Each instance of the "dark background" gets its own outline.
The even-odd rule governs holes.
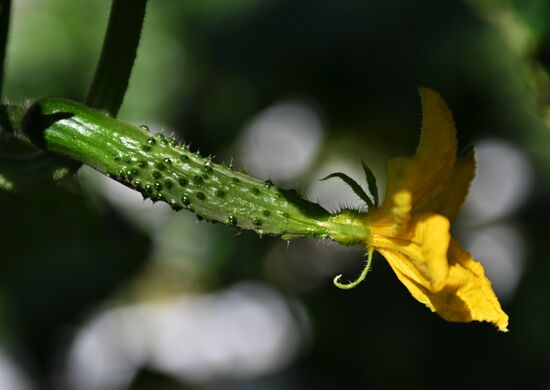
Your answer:
[[[460,148],[472,143],[503,143],[526,162],[527,171],[502,171],[501,181],[526,187],[520,202],[487,219],[471,210],[470,223],[459,223],[458,237],[475,237],[491,227],[505,226],[521,243],[513,266],[500,271],[517,273],[502,302],[510,318],[510,333],[502,334],[488,324],[453,324],[444,321],[411,298],[381,257],[375,257],[375,267],[361,287],[343,292],[331,286],[332,276],[343,271],[350,279],[361,269],[361,248],[340,250],[322,243],[298,241],[287,247],[275,240],[195,221],[191,214],[160,212],[138,218],[123,196],[91,172],[80,172],[78,180],[60,188],[15,195],[0,194],[0,351],[21,380],[37,388],[101,388],[65,379],[70,373],[70,350],[93,316],[126,307],[169,301],[177,297],[216,297],[248,280],[274,293],[301,327],[292,345],[281,343],[282,364],[264,364],[247,373],[221,369],[201,380],[185,372],[177,375],[148,359],[136,359],[129,380],[103,388],[162,389],[191,388],[221,389],[438,388],[550,388],[550,305],[548,236],[550,156],[550,3],[546,1],[464,1],[204,0],[172,2],[151,1],[130,87],[119,118],[135,123],[146,123],[156,130],[166,129],[205,153],[246,166],[242,145],[254,120],[282,102],[298,103],[319,118],[321,140],[301,171],[289,177],[268,166],[264,179],[279,175],[278,185],[296,186],[305,193],[315,184],[326,161],[340,161],[358,171],[361,158],[370,163],[383,183],[384,165],[389,157],[414,153],[421,118],[417,86],[428,86],[442,93],[455,114]],[[13,102],[53,95],[82,99],[90,82],[108,14],[108,2],[96,1],[14,1],[7,65],[6,96]],[[254,359],[254,346],[244,341],[242,355]],[[343,184],[335,183],[331,195],[347,194]],[[506,153],[500,153],[493,162],[496,167],[505,166]],[[201,336],[200,325],[193,335],[222,340],[225,334]],[[181,354],[195,352],[180,340]],[[210,347],[223,352],[223,342]],[[129,360],[130,353],[112,359]]]

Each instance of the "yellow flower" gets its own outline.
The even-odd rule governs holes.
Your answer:
[[[387,189],[385,199],[380,207],[367,213],[362,222],[371,231],[364,243],[383,255],[399,279],[414,297],[446,320],[458,322],[485,321],[495,324],[500,331],[507,331],[508,317],[501,308],[481,265],[450,236],[450,224],[454,221],[465,198],[475,173],[475,160],[473,151],[462,157],[456,157],[456,132],[451,112],[442,97],[435,91],[425,88],[420,88],[423,110],[423,123],[420,145],[414,158],[397,158],[390,161],[387,170]]]

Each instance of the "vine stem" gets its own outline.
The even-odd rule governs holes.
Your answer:
[[[0,0],[0,101],[2,100],[3,92],[4,69],[5,63],[5,59],[6,49],[8,37],[10,16],[11,6],[11,0]]]
[[[113,0],[106,33],[101,54],[87,98],[89,104],[115,117],[118,112],[124,97],[137,52],[147,0]],[[2,105],[0,99],[0,190],[13,192],[39,189],[52,184],[57,184],[77,170],[81,163],[78,159],[68,159],[64,156],[50,154],[35,149],[20,131],[21,107]],[[0,0],[0,98],[2,93],[4,61],[11,4],[11,0]]]
[[[48,187],[53,183],[59,183],[77,169],[79,164],[61,157],[37,151],[20,130],[22,118],[27,106],[23,105],[5,104],[3,100],[4,73],[11,9],[11,0],[0,0],[0,192],[11,192],[29,190]]]
[[[6,116],[6,120],[12,128],[5,132],[0,132],[0,192],[22,192],[42,190],[48,189],[70,177],[81,165],[77,162],[37,149],[21,130],[23,117],[29,105],[6,104],[1,106],[2,111]]]
[[[86,104],[108,113],[115,118],[121,105],[128,86],[129,80],[137,52],[146,8],[147,0],[113,0],[110,13],[108,25],[100,57],[91,86],[86,99]]]
[[[12,131],[13,129],[9,119],[5,105],[3,103],[3,96],[4,74],[6,51],[8,38],[11,7],[11,0],[0,0],[0,133],[3,131]]]

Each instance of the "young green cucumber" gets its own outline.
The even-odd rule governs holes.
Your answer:
[[[45,98],[33,104],[26,113],[24,120],[24,130],[35,145],[43,149],[89,165],[112,178],[142,193],[144,197],[168,203],[174,210],[185,209],[195,213],[199,219],[204,219],[255,231],[260,234],[280,236],[284,239],[299,237],[331,238],[345,244],[359,243],[365,236],[365,229],[359,220],[362,215],[351,210],[332,215],[319,205],[301,198],[296,191],[277,188],[271,182],[258,180],[224,165],[216,164],[211,159],[192,152],[184,145],[179,145],[174,138],[167,139],[161,134],[152,134],[146,126],[134,126],[115,119],[76,102],[59,98]]]

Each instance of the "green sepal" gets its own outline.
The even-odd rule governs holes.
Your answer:
[[[369,191],[373,198],[375,207],[379,207],[379,194],[376,177],[375,176],[370,168],[366,165],[364,161],[361,161],[362,166],[365,173],[366,179],[368,186]]]
[[[373,202],[360,185],[352,178],[345,174],[340,172],[329,174],[329,175],[319,180],[324,181],[334,177],[339,178],[347,184],[354,192],[358,196],[366,203],[368,208],[372,209],[374,206]]]

